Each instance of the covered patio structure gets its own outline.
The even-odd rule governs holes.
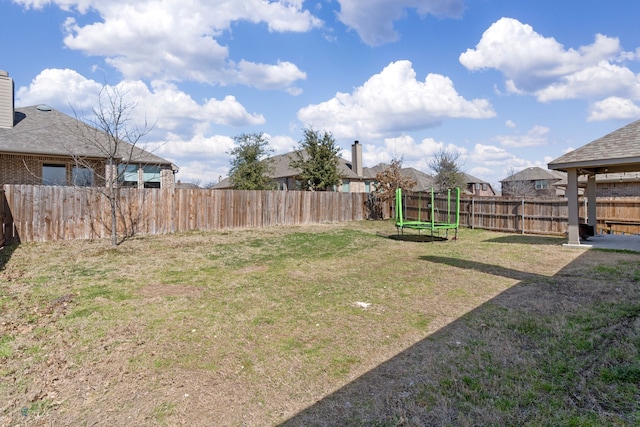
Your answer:
[[[586,195],[587,199],[587,223],[594,231],[597,223],[596,208],[596,174],[627,173],[640,171],[640,119],[611,133],[593,141],[554,160],[547,165],[549,169],[567,172],[567,185],[566,196],[568,200],[568,246],[581,246],[580,231],[578,189],[578,176],[587,175]]]

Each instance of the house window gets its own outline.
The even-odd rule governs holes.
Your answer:
[[[548,189],[548,181],[546,180],[536,180],[535,183],[535,189],[538,190],[543,190]]]
[[[342,185],[342,191],[345,192],[349,192],[350,190],[350,182],[347,180],[343,180]]]
[[[143,174],[144,188],[160,188],[161,180],[161,170],[160,166],[143,165]]]
[[[475,188],[476,190],[480,190],[480,183],[475,183]]]
[[[487,184],[485,183],[482,184],[482,189],[483,191],[487,191]]]
[[[137,187],[138,183],[138,166],[131,164],[126,165],[120,164],[122,165],[118,165],[118,174],[120,183],[125,187]]]
[[[91,168],[74,166],[72,170],[72,181],[74,186],[89,187],[94,186],[94,172]]]
[[[43,185],[55,185],[62,186],[66,185],[66,166],[58,164],[43,164],[42,175],[42,179]]]
[[[370,193],[371,191],[371,181],[365,181],[365,191],[366,193]]]

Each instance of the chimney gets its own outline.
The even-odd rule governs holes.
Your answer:
[[[14,85],[13,81],[9,76],[8,72],[0,70],[0,128],[13,128],[14,122]]]
[[[356,175],[361,176],[363,175],[362,154],[362,147],[357,139],[352,146],[352,170]]]

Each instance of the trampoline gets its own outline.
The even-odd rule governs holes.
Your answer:
[[[403,208],[403,199],[402,188],[396,189],[396,201],[395,205],[396,215],[396,225],[399,234],[404,233],[404,229],[414,229],[420,232],[423,230],[430,230],[432,237],[444,230],[446,237],[450,229],[455,231],[454,240],[457,240],[457,233],[459,226],[460,198],[460,188],[454,188],[455,198],[452,202],[452,189],[447,190],[446,209],[446,213],[442,212],[436,208],[434,189],[431,187],[428,219],[422,219],[422,193],[419,193],[418,214],[417,220],[405,220],[405,212]],[[444,217],[445,221],[436,221],[436,213],[440,219]],[[451,206],[455,201],[455,207]]]

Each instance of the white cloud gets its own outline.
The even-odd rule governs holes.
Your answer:
[[[505,127],[506,126],[513,129],[514,128],[518,127],[517,126],[513,121],[509,120],[508,119],[505,123]]]
[[[265,118],[259,114],[251,114],[232,96],[227,96],[222,100],[210,99],[201,105],[194,101],[191,96],[179,90],[173,85],[161,82],[153,82],[151,89],[142,81],[124,81],[115,86],[134,106],[132,113],[140,123],[146,119],[151,123],[156,123],[155,127],[159,130],[176,131],[181,128],[186,132],[191,132],[187,127],[194,126],[198,123],[243,126],[265,124]],[[81,116],[97,105],[98,94],[103,84],[85,78],[74,70],[46,69],[33,79],[29,87],[22,87],[17,90],[16,105],[21,106],[33,105],[45,103],[63,111],[76,110]]]
[[[472,166],[469,173],[475,176],[486,180],[492,183],[497,183],[513,171],[518,171],[526,167],[533,166],[541,166],[538,164],[534,164],[527,160],[520,158],[503,148],[491,145],[480,144],[476,144],[473,149],[468,155],[468,161]]]
[[[141,141],[141,147],[178,165],[181,171],[178,178],[184,181],[200,179],[203,183],[216,181],[219,175],[226,176],[229,166],[228,150],[233,147],[233,138],[222,135],[209,135],[211,125],[216,124],[238,127],[265,124],[263,115],[249,113],[232,95],[220,100],[210,98],[199,105],[191,96],[164,82],[153,82],[151,89],[142,81],[124,81],[115,86],[125,97],[124,101],[132,105],[132,117],[141,128],[145,120],[154,127],[145,139],[152,142]],[[36,76],[28,87],[19,87],[16,96],[16,106],[46,104],[72,115],[74,110],[82,117],[91,117],[90,110],[96,106],[98,94],[104,85],[85,78],[73,70],[46,69]],[[289,145],[286,151],[290,148],[291,139],[286,137],[275,137],[276,141]]]
[[[305,107],[298,111],[298,119],[307,126],[328,127],[337,138],[369,138],[382,137],[389,134],[433,127],[448,118],[473,118],[477,119],[493,117],[495,113],[487,100],[479,99],[468,101],[458,94],[449,78],[438,74],[428,74],[424,81],[417,81],[411,62],[405,60],[391,63],[378,74],[373,76],[351,94],[338,93],[331,99],[322,103]]]
[[[298,145],[298,141],[289,136],[277,135],[273,136],[265,133],[265,136],[269,142],[270,147],[274,150],[274,154],[283,154],[291,151],[295,149]]]
[[[238,82],[250,86],[252,85],[259,89],[280,89],[287,88],[291,94],[296,95],[300,93],[299,89],[294,87],[290,87],[293,82],[306,79],[306,73],[302,72],[294,63],[278,61],[276,65],[264,64],[258,64],[246,61],[240,61],[238,68],[239,72]]]
[[[106,62],[122,73],[126,79],[160,79],[172,81],[187,80],[220,85],[239,83],[262,89],[283,89],[299,94],[299,89],[291,87],[296,80],[305,78],[304,73],[291,63],[284,61],[271,65],[265,64],[254,64],[243,60],[237,64],[229,59],[228,47],[219,45],[217,38],[230,30],[233,22],[244,21],[258,24],[265,23],[270,32],[305,32],[322,26],[322,22],[303,7],[303,1],[278,0],[274,1],[252,0],[212,0],[205,2],[189,0],[152,0],[133,2],[122,0],[103,1],[37,0],[13,0],[28,8],[41,8],[53,4],[74,14],[63,24],[66,35],[64,42],[68,48],[81,51],[87,55],[106,57]],[[90,10],[100,17],[99,21],[87,23],[85,13]]]
[[[199,180],[201,185],[218,182],[220,176],[224,177],[228,174],[230,158],[228,152],[234,145],[233,137],[218,135],[207,137],[201,134],[194,135],[189,139],[184,139],[178,135],[168,133],[164,140],[146,144],[144,148],[163,158],[168,160],[179,166],[180,170],[176,178],[184,182]]]
[[[410,135],[401,135],[396,137],[384,138],[384,145],[379,145],[371,148],[366,146],[363,158],[365,164],[374,165],[381,163],[388,163],[393,159],[401,159],[404,167],[412,167],[427,172],[429,171],[429,163],[434,154],[442,150],[458,154],[460,164],[465,161],[468,154],[466,148],[458,146],[454,144],[446,144],[431,138],[425,138],[418,142]]]
[[[587,98],[626,94],[635,98],[640,97],[640,78],[627,68],[612,63],[621,59],[621,48],[618,39],[597,34],[592,44],[575,49],[571,48],[567,49],[553,38],[543,36],[535,32],[532,27],[510,18],[501,18],[487,29],[475,49],[469,49],[460,55],[459,60],[468,70],[481,70],[491,68],[501,71],[506,78],[505,86],[509,92],[520,94],[534,94],[541,102],[562,99]]]
[[[610,97],[603,100],[596,102],[590,107],[589,114],[587,118],[588,121],[598,121],[614,119],[638,119],[640,116],[640,106],[639,106],[630,100],[618,97]]]
[[[185,159],[196,158],[202,161],[207,158],[216,159],[222,157],[228,157],[227,153],[234,145],[233,137],[217,135],[209,137],[199,134],[194,136],[189,140],[185,140],[176,135],[168,134],[165,141],[153,143],[152,145],[155,153],[160,156],[178,160],[176,163],[181,164],[180,159]]]
[[[415,9],[422,18],[428,14],[443,18],[446,17],[459,18],[464,10],[464,0],[432,0],[428,1],[420,0],[338,0],[342,9],[338,16],[341,22],[356,31],[364,43],[371,46],[375,46],[395,41],[399,36],[394,28],[394,22],[405,17],[407,9]]]
[[[72,108],[79,111],[89,109],[97,105],[97,97],[102,85],[92,80],[88,80],[74,70],[68,69],[45,69],[33,79],[29,87],[19,87],[16,93],[16,105],[17,107],[41,104],[48,104],[61,110],[68,110]]]
[[[513,158],[514,156],[503,148],[497,147],[492,145],[476,144],[473,149],[470,155],[475,161],[485,163],[491,166],[497,165],[505,161]]]
[[[508,147],[532,147],[546,145],[548,140],[548,135],[550,131],[549,127],[539,126],[535,126],[524,135],[514,134],[516,135],[499,135],[494,138],[503,146]]]
[[[629,96],[635,99],[640,98],[640,77],[627,68],[602,61],[594,66],[575,72],[560,79],[537,91],[536,96],[542,102],[561,99],[592,98],[616,94]]]

